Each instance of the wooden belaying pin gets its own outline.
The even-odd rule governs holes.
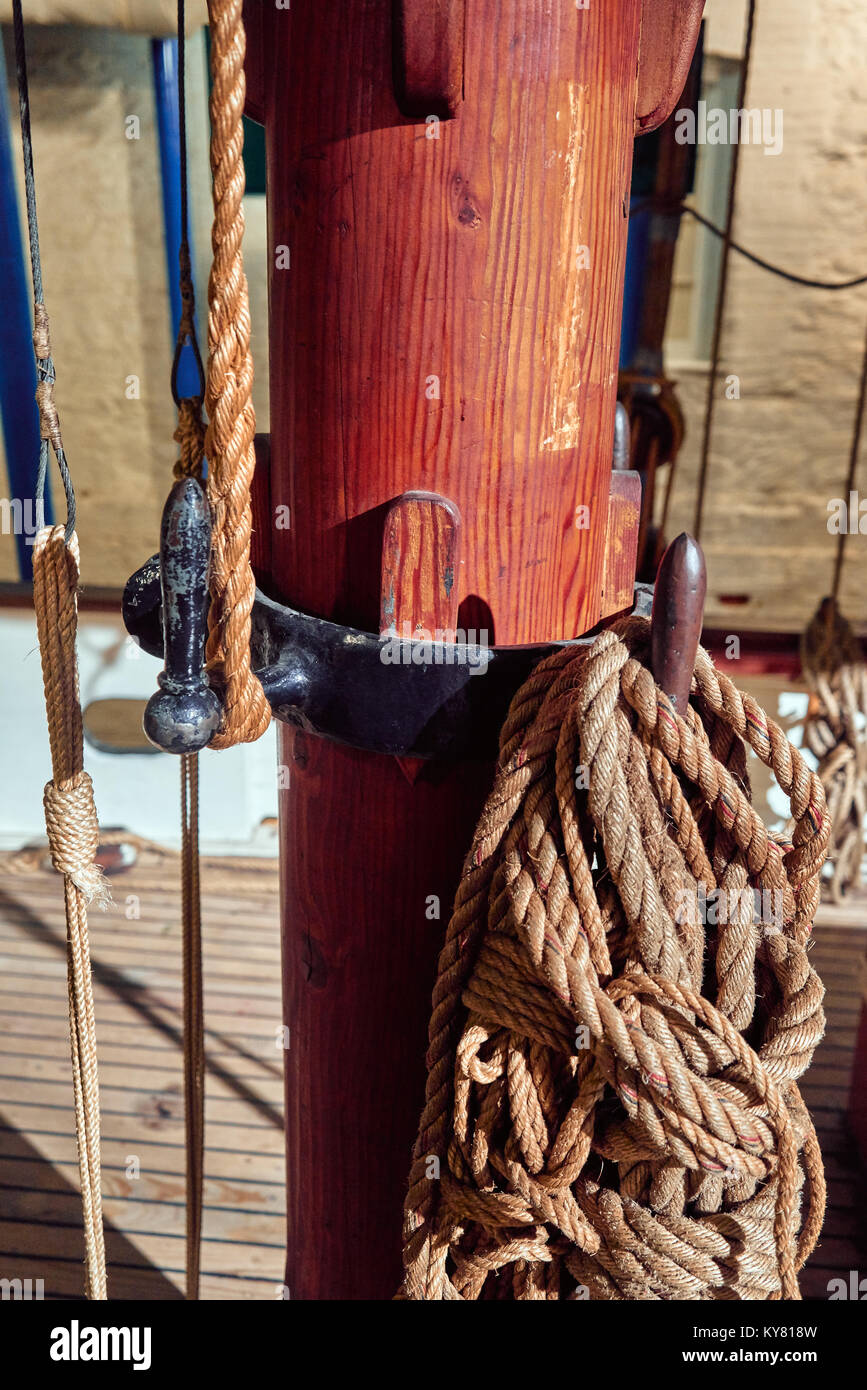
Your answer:
[[[628,414],[622,402],[618,401],[615,408],[615,421],[612,466],[613,471],[622,472],[628,470],[630,465],[630,423]]]
[[[684,715],[688,703],[697,649],[703,624],[703,610],[706,593],[706,565],[701,547],[693,537],[682,532],[668,546],[661,560],[655,581],[651,623],[651,667],[656,682],[670,698],[678,714]]]
[[[150,741],[165,751],[182,754],[204,749],[221,724],[221,709],[217,695],[208,684],[203,665],[210,542],[210,514],[204,490],[195,478],[185,477],[174,484],[163,511],[160,542],[160,574],[165,668],[158,678],[159,689],[147,703],[142,726]]]

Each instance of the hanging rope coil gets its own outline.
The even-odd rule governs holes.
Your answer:
[[[33,589],[46,702],[53,777],[45,789],[46,826],[53,865],[63,875],[67,930],[69,1018],[74,1098],[85,1243],[87,1298],[107,1299],[100,1177],[99,1091],[95,1025],[86,906],[93,900],[102,908],[109,902],[108,887],[94,859],[99,837],[91,780],[83,768],[83,740],[75,645],[79,567],[78,541],[74,533],[67,543],[63,526],[42,528],[36,535],[33,550]]]
[[[802,668],[812,695],[805,727],[805,742],[819,761],[818,772],[825,788],[831,827],[828,856],[832,871],[826,883],[830,898],[839,904],[849,891],[860,886],[864,847],[864,827],[867,816],[867,670],[858,640],[832,597],[824,599],[803,636],[801,648]]]
[[[641,1299],[797,1299],[797,1271],[816,1241],[823,1214],[824,1186],[819,1145],[796,1086],[823,1032],[822,987],[806,955],[829,828],[821,782],[775,724],[699,651],[688,718],[681,720],[648,671],[649,623],[628,618],[600,636],[586,654],[566,647],[542,663],[514,699],[502,734],[498,774],[468,855],[439,964],[429,1036],[427,1088],[405,1207],[404,1296],[411,1299],[542,1298]],[[772,769],[792,804],[792,836],[771,836],[749,803],[747,747]],[[777,909],[774,919],[755,923],[756,890]]]
[[[207,653],[209,677],[222,693],[224,709],[223,726],[209,746],[219,748],[256,740],[270,724],[270,710],[262,688],[250,665],[250,617],[255,595],[255,582],[249,558],[252,521],[250,490],[255,464],[254,447],[255,419],[252,398],[253,369],[250,348],[250,319],[247,284],[242,258],[244,173],[242,119],[245,96],[244,55],[246,50],[241,0],[208,0],[213,85],[210,104],[214,215],[212,234],[213,262],[209,285],[209,349],[206,407],[209,420],[206,443],[208,463],[208,494],[214,518]]]

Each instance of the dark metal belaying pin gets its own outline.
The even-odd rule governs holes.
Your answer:
[[[691,535],[682,532],[668,546],[661,560],[655,581],[651,625],[651,666],[655,680],[670,698],[678,714],[683,718],[688,703],[697,649],[703,624],[703,613],[707,582],[705,561],[701,547]]]
[[[185,477],[174,484],[163,511],[160,542],[160,578],[162,598],[162,621],[165,669],[158,678],[160,689],[148,700],[142,725],[149,740],[161,749],[180,754],[196,752],[206,746],[221,724],[221,707],[216,693],[210,687],[203,667],[207,595],[207,580],[210,546],[210,514],[204,490],[195,478]]]

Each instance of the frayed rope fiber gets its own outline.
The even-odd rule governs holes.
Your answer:
[[[515,697],[502,732],[497,776],[464,867],[440,960],[430,1023],[426,1100],[414,1152],[404,1223],[404,1299],[752,1300],[800,1298],[796,1275],[818,1238],[824,1211],[824,1180],[818,1142],[797,1086],[824,1031],[823,989],[807,953],[830,826],[821,781],[773,722],[698,650],[690,706],[682,720],[650,674],[648,621],[629,617],[602,634],[589,648],[564,647],[542,663]],[[772,769],[792,808],[787,834],[770,835],[750,803],[747,749]],[[755,902],[776,904],[772,918],[756,920]],[[730,909],[701,912],[698,904],[713,901]]]

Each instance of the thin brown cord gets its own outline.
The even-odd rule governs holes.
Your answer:
[[[405,1206],[403,1297],[416,1300],[496,1298],[685,1299],[798,1299],[797,1273],[818,1238],[825,1205],[818,1142],[796,1086],[824,1030],[823,990],[806,954],[830,825],[820,779],[751,697],[741,694],[699,649],[687,718],[681,720],[649,672],[649,623],[629,618],[601,635],[590,649],[563,648],[542,663],[514,698],[502,733],[498,774],[467,857],[440,961],[429,1032],[427,1087]],[[771,768],[792,805],[792,836],[771,837],[750,803],[745,761],[748,747]],[[748,912],[730,895],[723,917],[699,912],[700,890],[750,894]],[[757,923],[752,904],[757,890],[774,909]]]
[[[79,571],[79,544],[74,533],[67,544],[63,526],[41,528],[33,546],[33,591],[43,675],[53,776],[45,789],[46,828],[54,867],[63,874],[67,935],[69,1020],[76,1130],[84,1225],[87,1298],[106,1300],[107,1288],[100,1180],[100,1120],[96,1038],[86,905],[92,901],[104,908],[111,895],[94,858],[99,838],[91,781],[83,766],[83,737],[75,644]]]
[[[184,754],[180,760],[183,1020],[183,1049],[186,1183],[186,1299],[199,1299],[204,1171],[204,1137],[205,1073],[199,841],[198,753]],[[181,231],[178,274],[181,310],[171,374],[171,392],[178,408],[178,423],[173,437],[181,453],[174,467],[174,477],[202,479],[206,432],[202,412],[205,382],[197,336],[195,294],[188,235],[187,158],[185,86],[185,3],[177,2]],[[182,355],[187,346],[192,352],[199,373],[199,395],[179,398],[178,383]]]
[[[182,755],[180,771],[182,851],[181,864],[183,955],[183,1012],[186,1176],[186,1296],[189,1301],[199,1299],[204,1169],[204,1131],[205,1077],[200,874],[198,831],[198,753]],[[205,431],[199,398],[182,398],[178,403],[179,418],[174,437],[180,448],[180,457],[174,467],[174,477],[202,477]],[[185,297],[192,326],[194,309],[191,277]],[[182,284],[185,276],[182,257]]]
[[[221,748],[258,739],[271,722],[268,702],[250,663],[251,612],[255,596],[255,581],[249,559],[252,522],[250,490],[254,469],[255,418],[252,400],[253,369],[250,348],[250,314],[242,251],[244,220],[243,112],[245,95],[243,0],[209,0],[212,84],[210,105],[214,216],[212,235],[213,261],[209,285],[209,351],[206,404],[209,421],[207,435],[208,493],[213,515],[209,624],[207,652],[209,678],[221,693],[224,711],[222,727],[209,746]]]
[[[186,1197],[186,1299],[199,1299],[203,1202],[205,1077],[200,874],[198,831],[198,753],[181,755],[180,764],[182,927],[183,941],[183,1048],[185,1115]],[[178,400],[178,424],[173,436],[181,452],[173,470],[176,480],[185,477],[202,478],[205,442],[205,428],[200,397],[186,397]],[[173,378],[174,382],[181,346],[190,341],[198,358],[195,324],[195,299],[188,245],[184,239],[181,246],[179,276],[183,309],[179,328]],[[185,128],[181,121],[181,136],[185,148]],[[183,46],[179,43],[179,61],[183,61]]]
[[[191,1301],[199,1298],[204,1166],[204,1112],[205,1078],[200,893],[198,834],[198,754],[185,754],[181,758],[182,894],[183,940],[184,1073],[186,1144],[186,1296]]]

